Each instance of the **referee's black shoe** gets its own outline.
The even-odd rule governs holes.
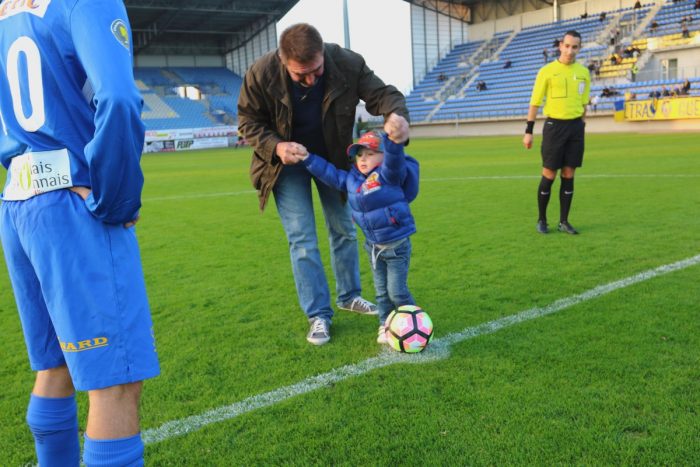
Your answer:
[[[578,234],[579,232],[567,221],[563,221],[559,223],[558,228],[559,231],[574,235]]]
[[[538,233],[543,234],[547,234],[549,231],[546,221],[542,220],[538,220],[536,227]]]

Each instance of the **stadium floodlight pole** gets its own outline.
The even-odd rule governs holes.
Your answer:
[[[347,0],[343,0],[343,12],[344,34],[344,46],[346,49],[350,49],[350,39],[349,28],[348,9],[348,5]]]

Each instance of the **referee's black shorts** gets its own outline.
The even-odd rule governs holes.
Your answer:
[[[585,124],[582,118],[578,118],[570,120],[563,120],[547,118],[544,125],[541,151],[543,167],[553,170],[557,170],[563,167],[581,167],[583,162]]]

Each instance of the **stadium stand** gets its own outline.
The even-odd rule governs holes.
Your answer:
[[[217,67],[185,67],[155,68],[139,67],[134,69],[137,86],[144,97],[144,109],[142,117],[148,130],[208,127],[224,124],[235,124],[236,116],[236,105],[242,81],[241,77],[225,68]],[[196,87],[201,93],[202,100],[193,100],[178,96],[177,89],[186,86]]]
[[[471,42],[458,45],[430,71],[408,97],[407,101],[413,122],[436,122],[447,121],[520,118],[527,113],[531,89],[537,72],[544,62],[543,50],[547,50],[548,60],[555,59],[557,50],[553,43],[567,30],[574,29],[582,33],[583,47],[576,60],[592,69],[592,83],[591,96],[597,95],[596,112],[612,112],[616,100],[626,93],[643,97],[664,86],[671,90],[680,87],[684,79],[633,81],[632,68],[637,74],[647,61],[650,41],[657,48],[691,45],[696,34],[700,34],[700,18],[692,18],[694,2],[686,1],[680,3],[648,4],[639,9],[627,8],[608,11],[603,20],[596,16],[558,21],[542,25],[524,28],[518,32],[508,31],[495,34],[491,40]],[[700,77],[690,77],[691,95],[698,95]],[[457,77],[467,77],[462,86],[454,86]],[[681,21],[688,29],[687,37],[681,37]],[[659,24],[653,34],[648,30],[653,21]],[[486,83],[486,90],[479,90],[476,85],[481,82]],[[636,50],[623,57],[624,49]],[[443,81],[438,81],[439,76],[448,77]],[[492,42],[494,47],[484,47]],[[615,52],[615,62],[610,61]]]

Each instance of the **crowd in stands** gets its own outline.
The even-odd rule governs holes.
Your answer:
[[[687,78],[682,85],[676,86],[672,88],[664,86],[659,90],[654,90],[649,93],[649,98],[675,97],[685,96],[690,94],[691,84]]]
[[[700,17],[692,10],[695,0],[679,0],[679,6],[663,5],[659,11],[651,10],[649,0],[634,7],[593,14],[585,12],[580,18],[564,20],[565,25],[557,27],[547,25],[525,28],[516,34],[505,48],[488,60],[484,60],[484,52],[472,62],[465,56],[462,61],[470,66],[465,73],[458,67],[459,74],[446,70],[447,82],[452,83],[451,78],[465,74],[470,82],[469,93],[464,80],[460,88],[457,78],[451,91],[442,83],[441,93],[416,94],[415,103],[421,118],[437,121],[442,120],[516,115],[528,106],[529,97],[519,90],[517,83],[533,80],[539,65],[539,50],[544,64],[559,57],[560,33],[570,27],[581,28],[584,32],[584,46],[579,59],[600,82],[591,89],[591,107],[601,111],[612,111],[614,102],[620,99],[647,99],[647,95],[663,97],[698,95],[700,81],[692,75],[684,84],[681,80],[666,78],[649,79],[653,73],[641,69],[638,59],[647,52],[650,26],[646,26],[646,34],[637,35],[636,28],[645,22],[645,15],[650,12],[656,17],[646,19],[658,28],[655,35],[662,39],[654,45],[654,49],[689,44],[689,40],[681,41],[681,34],[692,36],[700,27]],[[445,68],[441,68],[425,81],[442,82],[438,74]],[[509,95],[508,100],[498,100],[498,95]],[[643,71],[647,80],[639,79]],[[681,30],[684,25],[689,33]],[[615,86],[609,85],[614,80]]]

